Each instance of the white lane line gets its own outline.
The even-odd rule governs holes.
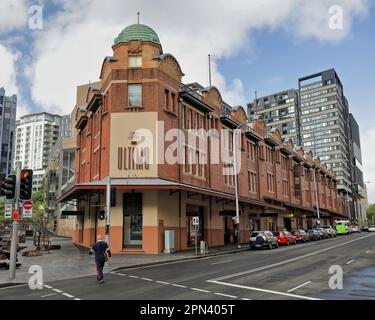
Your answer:
[[[64,292],[58,289],[51,289],[54,291],[58,293],[61,293]]]
[[[138,276],[134,276],[130,275],[129,277],[131,278],[138,279],[139,277]]]
[[[210,291],[202,289],[196,288],[191,288],[191,290],[202,292],[206,293],[210,293]]]
[[[268,293],[285,296],[301,299],[310,300],[321,300],[321,299],[304,296],[292,294],[290,293],[278,292],[276,291],[263,289],[240,285],[228,283],[217,281],[206,281],[208,282],[222,285],[227,286],[256,291]]]
[[[67,293],[62,293],[63,295],[70,298],[74,298],[74,296]]]
[[[187,288],[187,286],[176,284],[172,284],[172,286],[182,288]]]
[[[74,300],[78,300],[76,301],[81,300],[83,299],[78,298],[74,298]]]
[[[57,295],[57,293],[51,293],[53,294],[49,294],[41,296],[41,298],[43,298],[51,296]]]
[[[52,289],[52,287],[48,285],[44,285],[44,287],[48,289]]]
[[[348,265],[355,261],[355,259],[353,259],[347,262],[346,261],[346,265]]]
[[[166,285],[170,285],[170,283],[162,281],[156,281],[157,283]]]
[[[210,264],[213,265],[217,265],[231,262],[234,260],[225,260],[227,261],[222,261]]]
[[[243,300],[248,301],[252,299],[247,298],[241,298],[241,300]]]
[[[238,299],[238,297],[236,296],[226,294],[220,293],[213,293],[216,295],[225,297],[229,298]]]
[[[317,255],[324,252],[344,246],[357,241],[362,240],[369,237],[374,236],[373,234],[359,238],[337,245],[320,250],[307,254],[294,258],[283,261],[265,266],[245,271],[217,278],[210,280],[208,280],[208,282],[213,281],[220,281],[225,280],[236,277],[246,275],[260,271],[261,271],[273,268],[277,266],[283,265],[306,258]]]
[[[287,291],[289,293],[294,291],[298,289],[311,283],[311,281],[308,281],[298,286]]]
[[[141,278],[141,279],[146,281],[153,282],[153,280],[148,278]]]
[[[372,251],[368,250],[365,252],[366,254],[371,252]]]

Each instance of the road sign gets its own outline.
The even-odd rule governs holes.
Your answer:
[[[5,203],[5,212],[4,217],[7,219],[11,219],[12,217],[12,213],[13,207],[11,203],[7,203],[6,205]]]
[[[19,210],[14,210],[13,213],[13,221],[19,221],[20,219]]]
[[[33,205],[32,201],[25,201],[23,204],[23,208],[25,211],[29,211],[32,210],[33,206]]]
[[[32,218],[33,211],[32,207],[30,210],[23,209],[22,212],[22,216],[24,219],[27,218]]]
[[[193,218],[193,226],[198,226],[199,224],[199,218],[200,217],[196,216],[194,217]]]

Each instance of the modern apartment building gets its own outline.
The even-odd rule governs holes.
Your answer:
[[[177,251],[191,249],[203,239],[211,247],[234,243],[237,235],[234,226],[236,212],[233,167],[234,155],[237,151],[241,163],[238,178],[240,237],[242,242],[248,242],[250,230],[267,229],[274,231],[313,227],[317,217],[315,189],[318,193],[321,224],[327,224],[337,217],[345,217],[344,204],[337,191],[335,175],[309,152],[294,147],[292,141],[283,141],[279,130],[267,128],[262,117],[253,118],[250,126],[244,127],[239,137],[238,149],[233,147],[233,133],[237,126],[249,120],[243,107],[233,108],[226,103],[216,87],[205,87],[198,84],[185,85],[182,81],[184,74],[177,59],[172,54],[164,53],[156,32],[145,25],[137,24],[126,27],[114,41],[112,57],[106,57],[98,68],[101,83],[87,87],[75,112],[76,144],[75,184],[66,190],[56,201],[63,205],[75,202],[75,211],[68,210],[63,214],[76,217],[73,241],[88,247],[96,240],[97,235],[109,232],[112,253],[164,253],[164,242],[166,231],[174,234],[173,248]],[[201,148],[190,142],[189,135],[194,141],[203,139],[201,133],[209,130],[220,133],[209,138],[208,143]],[[106,205],[110,211],[110,227],[106,228],[101,212]],[[169,162],[174,149],[178,147],[179,161]],[[216,145],[220,145],[226,157],[220,157]],[[179,140],[170,138],[177,129]],[[107,201],[106,192],[111,189],[111,199]]]
[[[11,174],[15,148],[14,147],[15,139],[16,123],[17,101],[17,95],[9,96],[5,96],[5,88],[0,88],[0,156],[1,154],[0,163],[0,181],[10,174]]]
[[[33,183],[33,192],[38,192],[41,188],[48,164],[48,160],[53,147],[60,136],[61,116],[47,113],[36,113],[23,116],[17,122],[17,126],[15,162],[21,162],[22,168],[28,168],[34,170]]]
[[[257,115],[261,115],[265,121],[268,128],[275,128],[279,129],[283,139],[292,139],[294,146],[300,145],[299,128],[298,99],[298,91],[294,89],[287,90],[257,99],[252,103],[248,104],[248,113],[250,116]]]
[[[348,102],[344,94],[343,86],[335,70],[331,69],[326,71],[307,76],[299,79],[300,112],[301,116],[301,129],[302,145],[305,149],[309,149],[334,172],[335,172],[338,180],[338,189],[344,193],[351,194],[351,186],[352,182],[351,167],[350,122]]]

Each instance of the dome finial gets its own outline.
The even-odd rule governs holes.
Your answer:
[[[137,12],[137,23],[140,24],[140,12]]]

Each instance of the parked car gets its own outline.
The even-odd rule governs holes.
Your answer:
[[[321,228],[327,231],[330,236],[333,237],[337,237],[337,234],[335,229],[330,226],[322,226]]]
[[[353,232],[351,233],[360,233],[361,231],[361,229],[357,226],[353,226],[351,231]]]
[[[310,241],[310,237],[309,236],[304,230],[300,229],[292,232],[292,234],[295,238],[297,242],[301,242],[304,243]]]
[[[253,231],[250,235],[249,243],[251,249],[262,248],[266,248],[270,249],[274,248],[278,248],[279,246],[277,239],[274,234],[270,231]]]
[[[332,237],[332,235],[324,228],[318,228],[318,231],[322,232],[323,234],[324,239],[328,239]]]
[[[319,233],[321,241],[323,239],[325,239],[329,238],[328,234],[321,229],[319,228],[315,228],[317,229],[313,229],[315,230]]]
[[[370,227],[369,225],[368,232],[375,232],[375,225],[371,225]]]
[[[280,232],[275,232],[275,235],[278,241],[278,244],[281,245],[287,245],[294,244],[294,246],[297,242],[296,239],[290,232],[286,231],[282,231]]]
[[[323,239],[321,237],[321,235],[317,230],[313,229],[309,229],[307,232],[311,241],[315,241]]]
[[[361,228],[361,231],[364,232],[368,232],[369,230],[369,228],[365,226]]]

